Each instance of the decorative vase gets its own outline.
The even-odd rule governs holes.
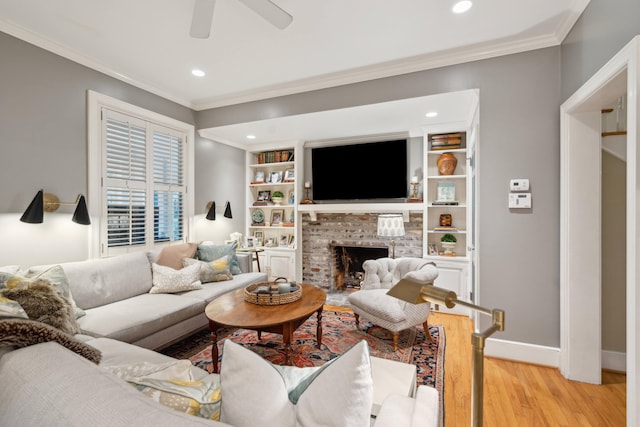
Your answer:
[[[456,242],[441,242],[441,245],[443,249],[443,254],[446,256],[454,256],[456,255],[455,250],[456,246]]]
[[[271,198],[274,204],[280,206],[284,199],[285,198],[276,196]]]
[[[444,153],[437,159],[437,165],[438,171],[440,175],[453,175],[455,171],[457,164],[457,159],[454,154],[450,153]]]

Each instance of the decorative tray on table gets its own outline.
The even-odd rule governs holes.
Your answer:
[[[280,305],[294,302],[301,298],[302,292],[301,286],[288,282],[285,277],[280,277],[271,282],[261,282],[247,286],[244,290],[244,299],[248,302],[259,305]]]

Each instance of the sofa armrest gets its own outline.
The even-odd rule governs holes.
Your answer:
[[[240,270],[244,273],[252,272],[253,270],[253,265],[252,267],[253,259],[253,253],[246,253],[236,252],[236,255],[238,262]]]
[[[391,394],[385,399],[375,420],[374,427],[415,427],[419,426],[428,427],[437,427],[439,423],[439,392],[434,388],[422,385],[417,388],[416,396],[413,398],[396,394]]]

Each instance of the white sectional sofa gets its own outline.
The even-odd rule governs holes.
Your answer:
[[[79,308],[83,309],[86,315],[76,319],[83,333],[94,337],[106,337],[152,349],[161,349],[208,326],[208,321],[204,313],[206,305],[219,295],[255,283],[267,280],[266,273],[251,272],[251,258],[249,254],[237,253],[238,262],[243,273],[234,275],[231,280],[203,284],[203,289],[176,293],[149,294],[152,287],[152,270],[151,261],[156,253],[138,252],[114,257],[60,264],[68,280],[72,297]],[[51,266],[36,266],[29,269],[34,272],[42,271]]]

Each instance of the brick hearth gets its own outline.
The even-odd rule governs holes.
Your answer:
[[[320,213],[316,215],[317,220],[312,222],[309,215],[304,213],[302,217],[302,264],[303,282],[317,285],[330,290],[335,290],[335,279],[332,275],[332,245],[372,247],[390,247],[390,240],[376,237],[378,213],[360,213],[356,214],[342,213]],[[411,213],[409,222],[404,224],[406,236],[396,239],[396,257],[413,256],[422,258],[423,248],[422,230],[423,218],[421,213]]]

